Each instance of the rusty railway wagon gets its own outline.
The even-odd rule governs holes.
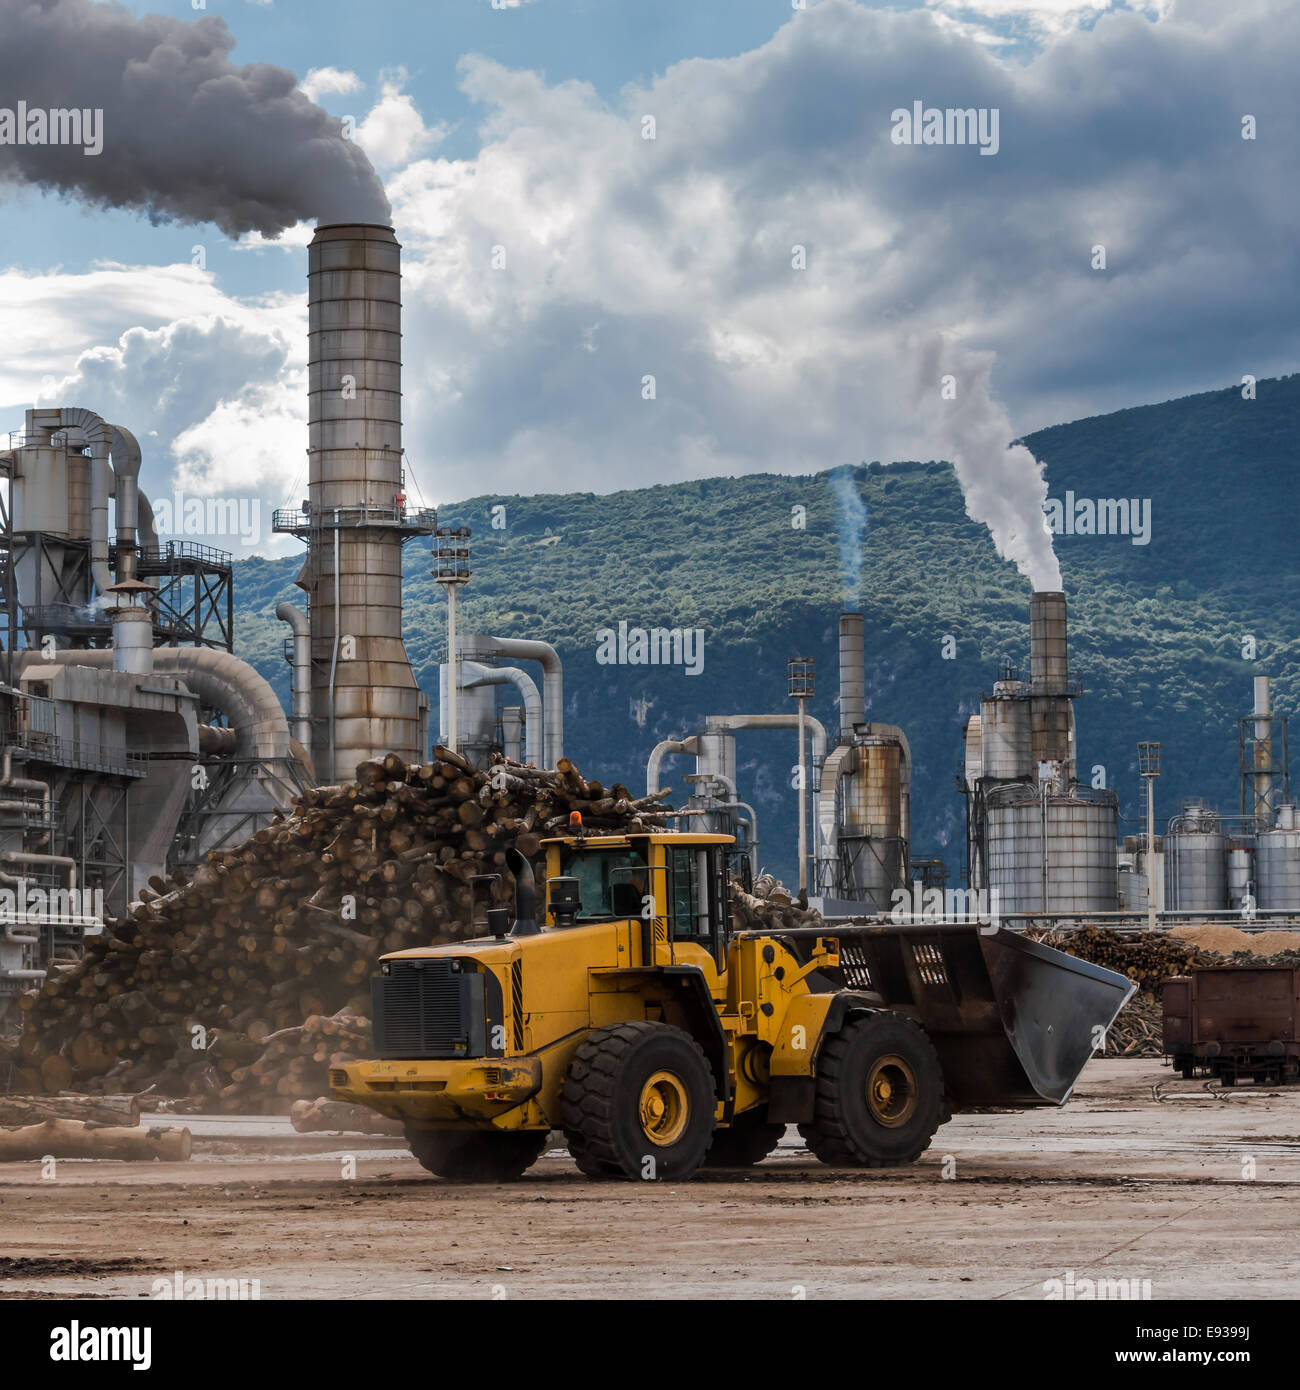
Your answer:
[[[1183,1077],[1206,1074],[1229,1086],[1244,1078],[1265,1084],[1300,1080],[1300,966],[1196,966],[1191,974],[1162,981],[1163,1047]]]

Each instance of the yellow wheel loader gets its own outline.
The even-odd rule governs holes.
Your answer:
[[[730,930],[728,836],[669,832],[613,836],[579,831],[547,842],[544,908],[528,861],[512,849],[507,858],[516,882],[515,910],[489,909],[483,938],[386,955],[372,984],[376,1058],[331,1070],[333,1094],[402,1121],[416,1159],[436,1175],[461,1182],[516,1179],[541,1155],[551,1131],[562,1130],[577,1167],[590,1178],[684,1179],[704,1164],[743,1166],[760,1162],[794,1123],[817,1159],[836,1166],[875,1167],[913,1162],[952,1113],[972,1107],[1060,1105],[1135,986],[1128,979],[1000,929],[971,925],[858,922],[771,932]]]

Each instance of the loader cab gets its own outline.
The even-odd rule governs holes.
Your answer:
[[[650,956],[654,954],[652,942],[668,947],[674,960],[677,947],[697,948],[711,958],[718,974],[725,969],[730,910],[728,891],[727,853],[733,844],[731,837],[714,835],[650,834],[621,837],[573,837],[549,842],[547,875],[560,897],[549,894],[551,922],[558,927],[630,919],[641,923]]]

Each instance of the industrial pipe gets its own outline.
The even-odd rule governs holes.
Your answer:
[[[141,449],[135,437],[126,427],[110,425],[112,465],[115,482],[114,490],[117,536],[117,578],[119,582],[136,578],[137,529],[139,513],[138,478],[141,461]]]
[[[857,726],[866,722],[865,701],[865,670],[863,617],[861,613],[845,612],[839,618],[839,706],[841,742],[851,742]]]
[[[277,605],[275,615],[290,627],[292,632],[291,690],[292,734],[304,748],[311,747],[311,639],[309,620],[305,612],[292,602],[284,601]]]
[[[238,737],[234,729],[220,726],[202,724],[197,726],[199,752],[206,756],[231,756],[237,752]]]
[[[466,689],[492,685],[513,685],[523,697],[526,720],[525,731],[525,761],[539,767],[543,756],[543,701],[536,684],[528,674],[518,667],[488,667],[476,662],[463,659],[461,686]]]
[[[16,778],[12,773],[13,745],[5,745],[0,763],[0,788],[14,789],[20,791],[32,791],[41,795],[43,801],[44,819],[48,827],[52,816],[52,793],[48,783],[33,778]],[[48,829],[43,836],[42,843],[47,842],[49,837]]]
[[[564,717],[562,665],[558,653],[551,644],[538,640],[490,637],[484,639],[493,657],[504,656],[537,661],[543,669],[544,716],[544,766],[554,768],[563,755],[563,721]]]
[[[72,857],[13,850],[0,851],[0,859],[7,863],[27,863],[39,865],[52,865],[66,867],[69,875],[69,890],[75,892],[77,885],[77,863]]]
[[[751,729],[799,728],[799,717],[798,712],[789,714],[739,715],[713,715],[707,717],[705,732],[733,731]],[[826,757],[827,737],[825,727],[812,715],[804,715],[805,722],[811,734],[814,771],[820,768]],[[814,786],[819,780],[814,776]]]
[[[180,678],[203,703],[224,713],[236,735],[238,756],[253,759],[283,759],[291,756],[288,722],[272,687],[251,666],[227,652],[209,648],[158,648],[153,652],[156,672]],[[55,664],[111,667],[113,653],[100,650],[60,650],[47,660]],[[18,653],[20,674],[35,653],[24,651]]]
[[[137,515],[136,524],[138,545],[142,549],[159,550],[159,545],[152,505],[148,497],[138,489],[137,483]]]
[[[652,750],[647,763],[647,795],[654,795],[660,791],[660,769],[663,758],[668,755],[699,755],[699,739],[693,737],[685,740],[665,740],[656,745]]]

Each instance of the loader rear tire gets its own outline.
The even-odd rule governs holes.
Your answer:
[[[461,1183],[516,1181],[538,1159],[545,1148],[548,1136],[547,1131],[483,1131],[467,1129],[422,1130],[407,1126],[406,1136],[414,1156],[421,1165],[439,1177]]]
[[[562,1090],[562,1120],[569,1151],[588,1177],[621,1177],[648,1180],[679,1180],[691,1176],[705,1159],[713,1133],[715,1103],[713,1075],[702,1050],[690,1035],[671,1024],[635,1020],[591,1032],[576,1051]]]
[[[752,1166],[759,1163],[775,1150],[786,1129],[786,1125],[768,1123],[765,1118],[766,1107],[762,1106],[737,1116],[729,1127],[716,1130],[706,1161],[709,1168],[736,1168]]]
[[[910,1163],[925,1151],[947,1111],[941,1067],[935,1049],[922,1029],[905,1016],[888,1010],[852,1014],[843,1029],[824,1043],[817,1057],[814,1121],[798,1126],[811,1152],[822,1162],[834,1166],[881,1167]]]

